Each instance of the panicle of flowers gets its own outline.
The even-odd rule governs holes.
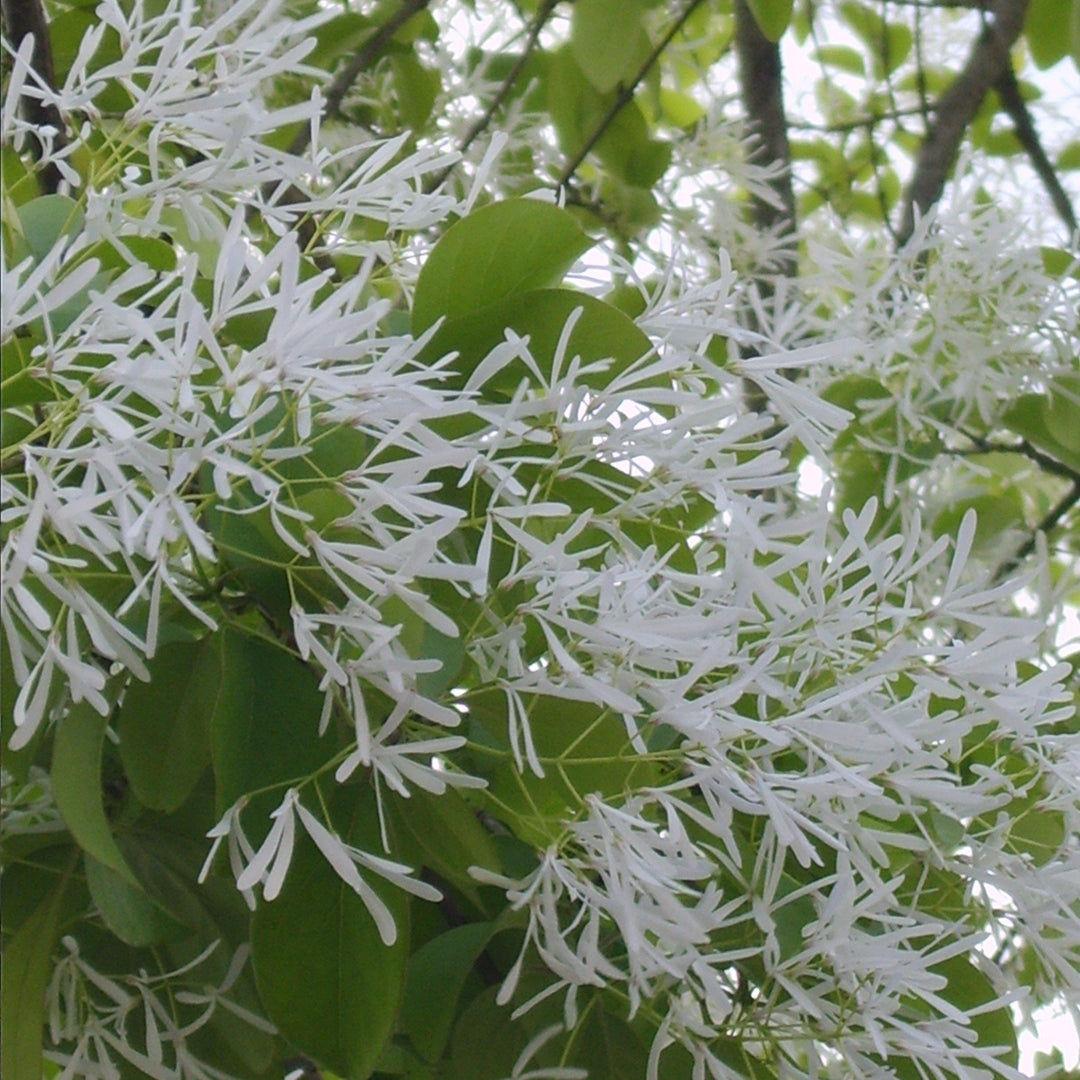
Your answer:
[[[56,1065],[63,1080],[117,1076],[119,1068],[132,1067],[153,1080],[228,1080],[229,1075],[199,1059],[187,1041],[211,1021],[219,1007],[267,1036],[275,1034],[273,1026],[238,1000],[239,983],[248,959],[247,946],[237,949],[230,960],[220,954],[220,943],[213,943],[182,966],[168,971],[114,976],[100,970],[85,956],[76,937],[65,935],[61,943],[63,954],[54,966],[46,994],[46,1016],[52,1045],[45,1057]]]

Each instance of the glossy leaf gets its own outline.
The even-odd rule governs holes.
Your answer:
[[[461,994],[473,965],[485,946],[493,930],[489,922],[462,924],[428,942],[409,959],[401,1019],[403,1029],[419,1052],[429,1061],[436,1062],[442,1057],[456,1015]]]
[[[549,203],[531,199],[514,199],[480,208],[451,227],[438,242],[425,263],[417,282],[413,311],[413,332],[420,333],[442,317],[454,319],[477,312],[507,297],[556,284],[575,261],[592,243],[569,213]]]
[[[273,902],[260,904],[252,923],[252,955],[258,987],[266,1011],[283,1035],[299,1050],[346,1080],[363,1080],[371,1074],[395,1028],[409,948],[408,896],[379,878],[368,876],[368,881],[391,910],[398,932],[396,943],[385,947],[375,924],[359,896],[343,882],[315,846],[305,838],[299,841],[281,894]],[[375,854],[381,851],[377,814],[369,788],[356,810],[348,841]]]
[[[507,357],[500,365],[482,364],[494,348],[505,340],[507,328],[528,339],[528,348],[545,383],[567,373],[574,358],[580,361],[578,382],[586,386],[603,387],[616,375],[647,356],[653,348],[648,338],[623,312],[591,296],[568,289],[545,289],[526,292],[506,299],[472,315],[445,323],[430,343],[425,355],[438,356],[454,350],[460,354],[454,365],[463,382],[477,379],[476,370],[481,370],[480,382],[490,391],[513,392],[524,377],[536,382],[532,369],[524,360]],[[567,322],[573,317],[576,321],[560,353],[559,348]]]
[[[214,647],[218,652],[223,682],[212,720],[211,745],[219,813],[248,792],[310,774],[324,762],[331,751],[328,741],[319,739],[318,730],[324,700],[316,678],[306,666],[282,650],[227,629],[215,635]]]

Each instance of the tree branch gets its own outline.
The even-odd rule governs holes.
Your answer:
[[[750,153],[750,162],[765,166],[780,164],[781,170],[769,181],[775,199],[769,201],[757,194],[751,195],[754,224],[763,231],[774,231],[782,238],[790,240],[776,263],[776,271],[780,276],[795,277],[798,269],[794,240],[796,228],[796,207],[792,178],[791,155],[783,96],[782,64],[779,44],[768,40],[760,29],[745,0],[735,0],[736,31],[735,38],[741,95],[755,141]],[[766,412],[768,405],[767,395],[753,380],[745,378],[744,391],[747,408],[754,413]],[[774,295],[775,287],[767,275],[759,278],[757,285],[760,297],[766,301]],[[753,329],[759,329],[755,315],[751,309],[750,320]]]
[[[965,436],[971,440],[973,448],[951,452],[965,456],[994,453],[1012,453],[1022,455],[1038,465],[1046,472],[1069,480],[1075,483],[1080,483],[1080,474],[1065,464],[1039,450],[1026,439],[1022,439],[1019,443],[1001,443],[993,442],[982,437],[963,432]]]
[[[377,60],[395,34],[412,18],[428,6],[431,0],[404,0],[402,7],[373,33],[334,79],[327,94],[323,114],[325,118],[340,118],[342,102],[360,75]],[[306,151],[311,139],[310,127],[304,127],[296,136],[289,148],[289,152],[298,155]]]
[[[1005,577],[1018,567],[1035,550],[1038,534],[1051,532],[1075,506],[1080,503],[1080,480],[1074,480],[1069,490],[1038,524],[1018,550],[1000,565],[994,575],[996,581]]]
[[[995,85],[1002,106],[1013,122],[1018,140],[1030,158],[1033,168],[1044,184],[1058,214],[1071,233],[1075,233],[1078,227],[1077,218],[1068,196],[1058,178],[1055,168],[1045,153],[1026,104],[1023,99],[1010,61]]]
[[[913,235],[916,211],[926,213],[940,198],[950,171],[954,164],[965,133],[990,88],[995,85],[1009,66],[1009,51],[1022,31],[1028,0],[996,0],[984,21],[983,28],[961,72],[940,98],[936,106],[934,122],[919,154],[912,180],[905,197],[901,222],[898,232],[898,243],[902,247]]]
[[[751,162],[766,166],[781,163],[782,169],[770,184],[776,201],[753,196],[754,223],[763,230],[777,231],[781,236],[795,236],[796,214],[791,168],[791,155],[783,97],[782,66],[779,44],[768,40],[760,29],[745,0],[735,0],[736,28],[735,41],[739,70],[740,92],[756,143],[749,154]],[[779,268],[785,276],[793,276],[796,270],[794,249]]]
[[[2,7],[3,24],[12,47],[17,51],[27,35],[33,35],[34,43],[30,64],[40,83],[54,91],[56,86],[47,18],[41,0],[3,0]],[[28,121],[36,128],[48,126],[56,130],[52,145],[61,149],[66,143],[66,128],[62,117],[56,105],[25,94],[22,102]],[[43,194],[56,194],[64,177],[54,162],[48,162],[40,169],[39,186]],[[45,143],[38,137],[36,158],[40,161],[45,151]]]
[[[557,182],[558,186],[563,186],[569,181],[585,159],[602,137],[623,108],[632,100],[637,89],[655,63],[696,8],[701,4],[704,0],[692,0],[671,26],[643,63],[629,84],[618,88],[615,100],[605,116],[582,148],[565,167]]]
[[[559,0],[543,0],[529,27],[527,39],[522,53],[507,75],[484,113],[470,128],[460,146],[460,154],[464,154],[475,140],[488,128],[497,112],[514,86],[530,56],[535,48],[542,30],[551,16]],[[447,178],[457,167],[460,161],[446,167],[426,186],[429,191],[437,190]]]

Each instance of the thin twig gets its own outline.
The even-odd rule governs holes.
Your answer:
[[[1018,550],[1000,565],[995,573],[995,579],[1000,580],[1007,576],[1014,570],[1035,550],[1039,535],[1048,533],[1060,524],[1065,517],[1080,501],[1080,481],[1074,480],[1069,490],[1035,527]]]
[[[904,246],[913,234],[916,212],[925,214],[940,198],[966,131],[990,88],[995,85],[1010,64],[1009,52],[1022,31],[1028,0],[996,0],[961,72],[938,100],[934,123],[921,148],[911,183],[905,196],[898,236],[899,245]]]
[[[521,56],[517,59],[482,116],[472,125],[461,143],[459,151],[462,157],[471,145],[490,125],[495,115],[514,86],[538,42],[540,33],[552,14],[559,0],[544,0],[529,27],[527,39]],[[439,172],[425,187],[430,192],[438,189],[460,164],[460,159]]]
[[[395,34],[412,18],[428,6],[431,0],[404,0],[402,7],[372,34],[334,79],[327,93],[323,114],[327,118],[340,118],[342,102],[360,75],[378,59]],[[311,140],[310,126],[304,126],[288,148],[290,153],[298,155],[303,154]]]
[[[12,47],[17,51],[25,38],[31,34],[35,41],[29,65],[42,85],[55,92],[56,86],[48,22],[41,0],[3,0],[2,7],[3,24]],[[66,144],[66,127],[56,104],[24,94],[22,106],[31,125],[36,128],[51,127],[56,130],[52,144],[54,149],[62,149]],[[39,186],[43,194],[57,194],[64,177],[55,163],[49,160],[41,169],[39,176]],[[37,137],[38,161],[45,155],[45,143]]]
[[[672,40],[703,0],[691,0],[655,47],[628,84],[619,86],[615,99],[607,113],[581,149],[566,166],[557,182],[559,186],[565,185],[571,178],[591,151],[603,136],[620,112],[633,98],[638,87]]]
[[[1055,169],[1044,151],[1032,118],[1022,96],[1010,61],[995,85],[1002,106],[1013,122],[1018,140],[1030,159],[1034,170],[1044,184],[1058,214],[1071,233],[1075,233],[1078,227],[1077,219],[1069,197],[1061,185]]]
[[[922,106],[914,106],[887,110],[871,115],[861,117],[847,121],[842,121],[825,124],[806,121],[789,121],[788,127],[793,130],[804,130],[825,133],[848,133],[863,128],[872,128],[881,123],[891,121],[898,121],[906,117],[919,116],[923,114]]]
[[[953,453],[968,456],[975,454],[1002,453],[1012,453],[1022,455],[1038,465],[1046,472],[1069,480],[1075,483],[1080,483],[1080,473],[1037,448],[1026,439],[1022,439],[1019,443],[997,443],[965,432],[966,437],[973,443],[973,447],[965,450],[954,450]]]

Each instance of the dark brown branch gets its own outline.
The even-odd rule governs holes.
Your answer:
[[[430,0],[404,0],[400,9],[376,30],[335,77],[328,91],[323,112],[324,117],[339,118],[343,100],[361,74],[378,59],[393,37],[406,23],[429,5]],[[296,136],[289,148],[290,153],[301,154],[307,149],[311,139],[310,127],[305,126]]]
[[[763,166],[782,165],[771,186],[776,202],[753,195],[754,222],[760,229],[775,231],[780,235],[794,237],[796,222],[795,199],[792,183],[791,156],[783,97],[782,66],[779,44],[768,40],[760,29],[745,0],[735,0],[736,28],[735,41],[739,70],[740,91],[755,142],[750,154],[750,161]],[[794,249],[779,270],[790,277],[795,273],[795,257]]]
[[[751,195],[754,224],[763,231],[771,231],[787,242],[775,265],[775,272],[784,277],[794,277],[798,270],[795,244],[796,208],[792,177],[791,155],[783,96],[782,64],[779,44],[768,40],[762,32],[745,0],[735,0],[736,31],[735,38],[741,95],[754,141],[750,154],[751,162],[764,166],[780,166],[770,182],[774,200],[766,199],[757,194]],[[744,379],[744,392],[747,408],[752,412],[766,412],[768,405],[767,395],[751,379]],[[776,288],[768,276],[761,276],[757,283],[759,295],[764,302],[773,296]],[[755,315],[750,311],[751,329],[760,330]]]
[[[1069,198],[1058,178],[1055,168],[1045,153],[1026,104],[1023,98],[1010,62],[995,85],[1002,106],[1013,122],[1018,140],[1030,159],[1036,173],[1044,184],[1058,214],[1071,233],[1075,233],[1078,227],[1077,218]]]
[[[566,166],[557,182],[560,187],[569,181],[585,159],[603,136],[620,112],[633,98],[638,87],[664,51],[695,10],[703,0],[690,0],[690,2],[650,53],[628,85],[620,85],[613,103],[604,117],[581,149]]]
[[[924,214],[939,200],[957,156],[965,133],[988,92],[998,81],[1010,65],[1009,51],[1022,31],[1028,0],[996,0],[988,13],[981,31],[961,72],[937,102],[934,122],[920,151],[912,180],[905,197],[898,239],[901,246],[910,239],[914,231],[916,212]]]
[[[974,445],[969,449],[952,451],[952,453],[967,456],[978,454],[1001,453],[1012,453],[1024,456],[1048,473],[1070,480],[1075,483],[1080,483],[1080,474],[1065,464],[1039,450],[1026,439],[1022,439],[1019,443],[999,443],[965,433]]]
[[[41,84],[55,92],[56,86],[47,20],[41,0],[2,0],[2,14],[4,29],[13,48],[17,51],[25,38],[32,34],[34,42],[30,65]],[[48,126],[55,129],[52,145],[54,149],[62,149],[66,143],[66,131],[63,119],[55,104],[24,94],[23,105],[28,122],[36,128]],[[39,185],[43,194],[56,194],[64,178],[54,162],[50,161],[42,166],[39,175]],[[39,135],[36,157],[39,161],[44,155],[47,145]]]
[[[526,42],[521,56],[517,59],[482,116],[471,126],[460,146],[460,154],[464,154],[475,140],[489,127],[495,115],[516,83],[530,56],[537,45],[540,33],[552,14],[559,0],[543,0],[529,28]],[[457,168],[458,162],[448,166],[425,186],[428,191],[438,190],[447,177]]]

